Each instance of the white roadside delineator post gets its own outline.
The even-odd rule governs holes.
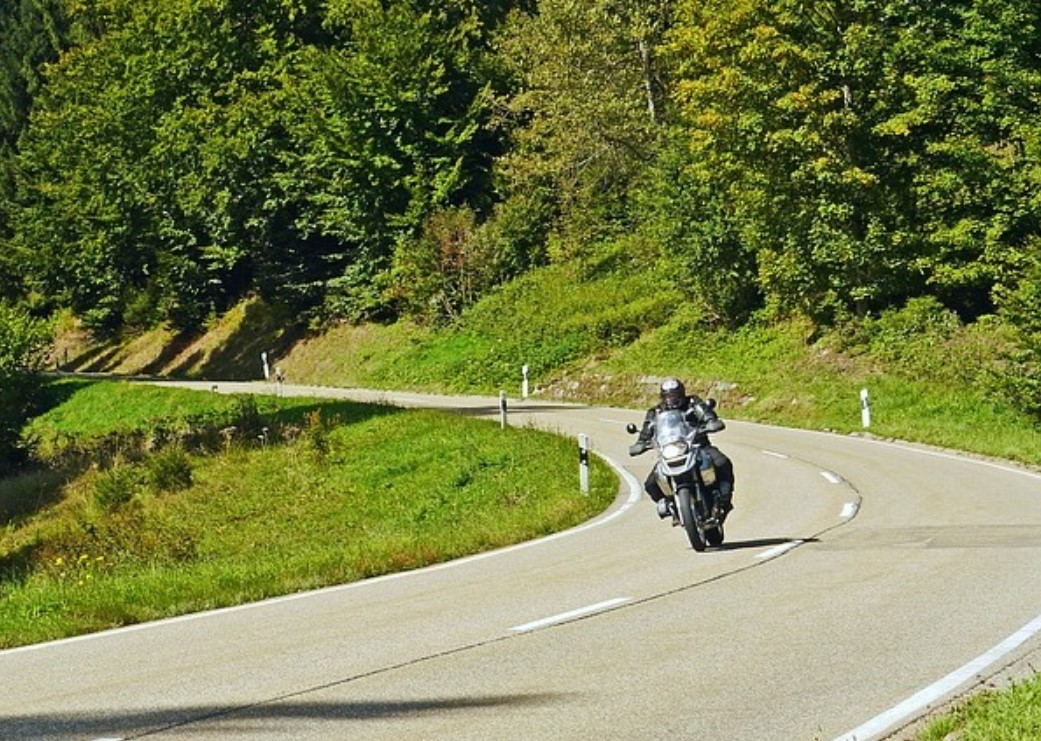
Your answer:
[[[579,441],[579,471],[580,489],[583,494],[588,494],[589,490],[589,441],[588,436],[584,434],[580,434],[578,439]]]
[[[499,396],[500,418],[501,426],[504,430],[507,425],[507,399],[505,391],[500,391]]]
[[[529,394],[529,380],[528,376],[529,372],[529,367],[526,363],[522,367],[522,374],[523,378],[522,383],[522,398],[527,401]]]
[[[862,426],[865,428],[869,428],[871,423],[871,416],[870,403],[868,389],[864,388],[860,393],[862,416]]]

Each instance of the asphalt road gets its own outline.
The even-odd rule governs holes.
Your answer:
[[[588,434],[597,453],[617,463],[624,484],[611,510],[585,526],[542,540],[424,570],[60,642],[0,652],[0,739],[727,739],[731,741],[859,741],[892,737],[926,710],[1041,652],[1041,476],[1012,467],[907,445],[733,422],[713,439],[735,461],[737,491],[724,548],[696,554],[681,531],[661,522],[638,490],[652,457],[628,458],[625,422],[639,422],[643,412],[513,401],[509,424],[535,424],[569,435]],[[395,395],[398,404],[447,407],[498,416],[498,400]],[[321,393],[371,400],[385,395],[327,389]],[[219,391],[242,390],[238,384],[220,384]],[[315,393],[287,385],[285,394]]]

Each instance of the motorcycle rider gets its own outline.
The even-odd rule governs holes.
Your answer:
[[[671,377],[664,380],[660,387],[660,402],[647,411],[643,425],[636,442],[628,448],[631,456],[639,455],[652,447],[655,417],[661,411],[682,409],[689,420],[703,429],[699,442],[703,442],[705,452],[709,455],[716,470],[718,483],[717,514],[721,521],[733,507],[732,500],[734,482],[733,465],[729,458],[709,442],[707,433],[721,432],[726,426],[714,411],[714,405],[706,402],[695,394],[688,395],[684,385],[679,379]],[[675,515],[670,500],[662,490],[653,467],[644,484],[645,491],[655,503],[660,519]]]

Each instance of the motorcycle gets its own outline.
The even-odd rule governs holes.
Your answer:
[[[682,410],[662,410],[655,415],[653,444],[658,456],[654,469],[658,482],[666,496],[676,524],[682,525],[694,550],[699,552],[704,551],[707,545],[718,546],[723,543],[725,514],[717,506],[718,491],[716,471],[711,457],[705,447],[707,443],[706,430],[690,422]],[[625,429],[631,434],[639,433],[639,428],[630,422]],[[631,451],[630,455],[638,455],[648,450],[649,446],[637,452]]]

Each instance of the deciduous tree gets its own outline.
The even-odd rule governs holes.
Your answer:
[[[1014,255],[1037,229],[1036,164],[1030,155],[1039,96],[1037,57],[1039,8],[1026,0],[995,0],[988,2],[919,3],[896,0],[743,0],[737,3],[696,0],[683,4],[673,41],[677,103],[687,128],[693,181],[718,193],[718,221],[729,223],[756,255],[760,286],[771,305],[783,311],[802,311],[824,322],[848,312],[874,312],[918,294],[935,293],[964,315],[976,315],[991,308],[991,291],[1015,265]]]
[[[542,0],[532,14],[517,14],[502,47],[503,60],[512,65],[519,92],[508,100],[507,111],[514,126],[512,147],[501,163],[504,197],[529,201],[533,193],[551,205],[565,236],[564,252],[578,250],[581,243],[592,241],[633,225],[629,204],[630,190],[652,159],[661,122],[665,119],[667,81],[658,57],[661,40],[670,23],[673,3],[668,0]],[[533,218],[545,218],[545,207],[535,208]]]

